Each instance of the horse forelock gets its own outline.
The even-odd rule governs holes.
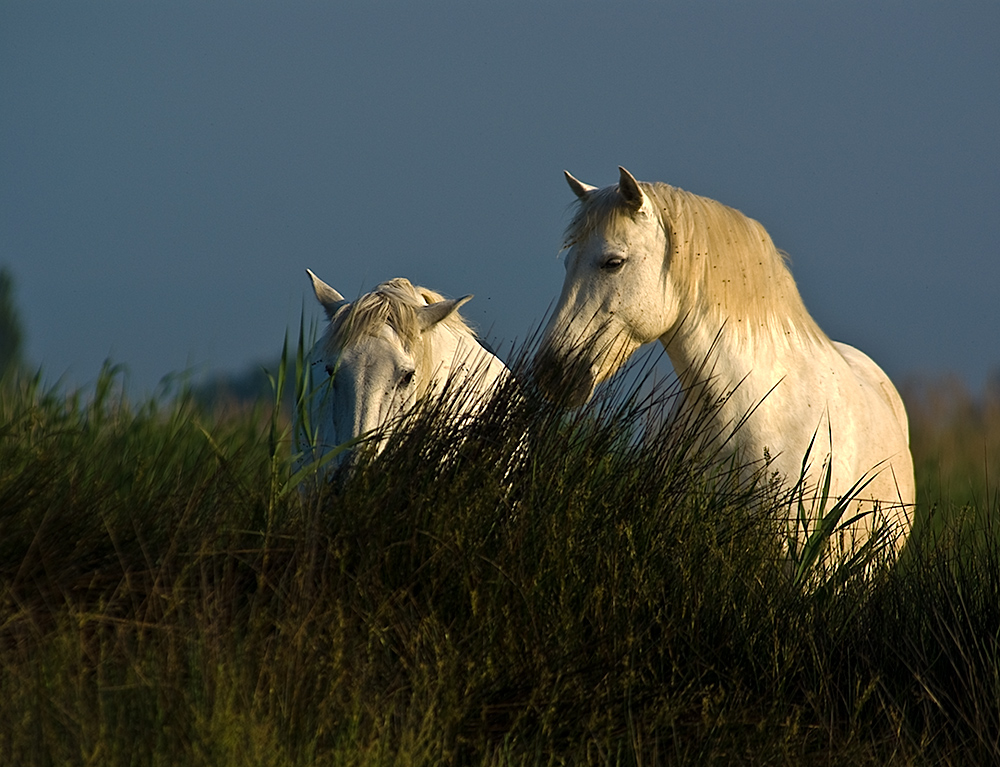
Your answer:
[[[585,198],[578,200],[577,209],[564,234],[562,249],[567,250],[582,242],[599,228],[606,230],[633,218],[633,212],[618,193],[617,185],[591,191]],[[648,191],[649,184],[639,183],[644,191]]]
[[[664,254],[664,269],[675,287],[675,293],[687,306],[724,322],[735,321],[756,332],[762,329],[775,333],[797,332],[818,339],[827,339],[804,306],[788,266],[788,255],[777,249],[763,225],[739,211],[714,200],[662,183],[639,182],[640,188],[650,198],[666,233],[669,252]],[[618,192],[617,186],[609,186],[592,192],[582,199],[564,235],[563,248],[569,250],[596,232],[611,233],[635,220],[635,212]]]
[[[419,368],[424,369],[431,364],[432,351],[428,334],[422,333],[418,311],[421,307],[444,300],[443,296],[433,290],[413,285],[405,278],[394,278],[379,285],[371,292],[340,308],[331,320],[326,336],[326,349],[331,354],[352,346],[365,337],[380,337],[387,326],[394,332],[406,352],[414,357]],[[439,323],[461,334],[475,338],[475,334],[458,312],[454,311]]]

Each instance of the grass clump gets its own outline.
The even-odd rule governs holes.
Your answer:
[[[935,525],[927,524],[894,568],[854,567],[840,572],[834,589],[810,589],[787,572],[780,509],[789,499],[765,481],[765,467],[742,467],[703,447],[703,424],[695,421],[646,430],[678,392],[614,384],[586,408],[570,413],[537,401],[515,383],[498,392],[477,421],[455,425],[447,399],[427,404],[373,456],[361,449],[351,469],[309,492],[298,492],[288,429],[279,411],[216,416],[184,396],[134,405],[125,400],[108,369],[90,396],[43,390],[36,379],[5,389],[0,397],[0,762],[7,764],[373,765],[378,764],[874,764],[987,763],[1000,757],[1000,608],[995,505],[955,507],[937,498]]]

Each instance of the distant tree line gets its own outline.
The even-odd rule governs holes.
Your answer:
[[[12,275],[7,267],[0,267],[0,381],[5,380],[23,367],[24,361],[22,355],[23,341],[24,335],[14,300],[14,283]]]

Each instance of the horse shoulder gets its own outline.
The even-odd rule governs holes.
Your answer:
[[[867,388],[878,395],[891,409],[905,436],[908,444],[909,440],[908,418],[901,397],[887,375],[868,355],[854,347],[840,342],[833,342],[835,347],[843,357],[852,371]]]

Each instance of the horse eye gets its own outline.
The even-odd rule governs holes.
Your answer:
[[[328,376],[333,376],[334,372],[334,367],[330,365],[326,365],[325,368],[326,372]]]
[[[411,370],[408,370],[400,377],[399,382],[399,387],[404,388],[408,387],[412,384],[414,379],[415,371]]]
[[[626,259],[620,256],[611,256],[601,264],[601,269],[605,271],[611,271],[611,272],[619,270],[625,263]]]

